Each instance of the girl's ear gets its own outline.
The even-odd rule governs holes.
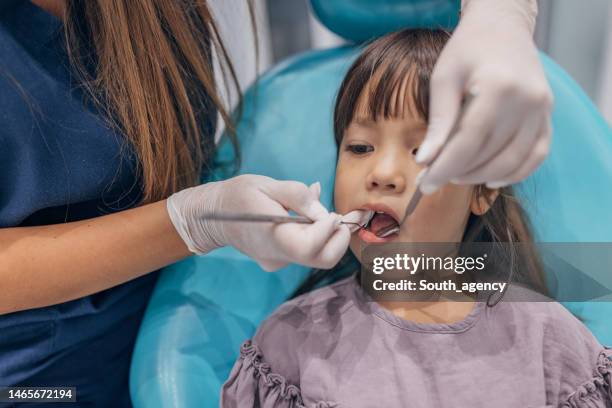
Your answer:
[[[470,209],[473,214],[479,216],[484,215],[491,207],[497,198],[499,194],[499,189],[489,189],[483,185],[479,185],[474,188],[474,190],[470,206]]]

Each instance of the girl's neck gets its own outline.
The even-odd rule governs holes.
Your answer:
[[[451,296],[434,300],[421,300],[415,299],[411,301],[394,301],[378,302],[380,306],[388,310],[395,315],[405,320],[412,321],[418,323],[449,324],[464,320],[474,307],[474,298],[464,293],[457,293],[453,291],[444,296]],[[447,276],[447,280],[451,280],[457,284],[459,275],[455,273],[451,273]]]
[[[474,307],[474,301],[471,297],[465,296],[464,300],[458,301],[412,302],[411,301],[397,302],[378,302],[378,304],[388,310],[395,315],[405,320],[412,321],[417,323],[450,324],[464,320],[472,311]]]

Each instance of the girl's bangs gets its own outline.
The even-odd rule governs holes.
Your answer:
[[[351,116],[372,121],[393,119],[414,118],[427,122],[428,116],[428,81],[419,74],[419,70],[415,64],[405,61],[393,61],[378,68],[366,83],[360,93]]]
[[[429,118],[429,93],[430,79],[435,63],[449,36],[447,32],[417,29],[400,31],[378,39],[367,46],[349,69],[340,88],[336,101],[334,116],[334,132],[337,144],[339,145],[345,131],[356,116],[361,120],[374,121],[382,119],[398,119],[410,117],[427,122]]]

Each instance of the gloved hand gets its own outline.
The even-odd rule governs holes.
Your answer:
[[[537,12],[537,0],[464,0],[460,23],[442,52],[432,74],[430,100],[430,114],[428,132],[417,154],[416,161],[428,165],[446,141],[459,113],[462,97],[469,92],[476,94],[460,123],[460,129],[442,150],[432,166],[420,179],[421,191],[430,194],[449,181],[458,184],[485,184],[492,189],[517,182],[525,178],[535,170],[548,154],[551,137],[550,121],[553,99],[532,38]]]
[[[170,196],[167,201],[167,207],[170,218],[178,233],[191,251],[198,254],[203,254],[221,246],[230,245],[252,258],[266,271],[276,270],[292,262],[319,268],[332,268],[347,250],[350,238],[350,232],[347,226],[339,223],[341,218],[338,214],[329,213],[319,201],[320,184],[316,183],[308,187],[301,183],[293,181],[280,181],[267,177],[255,175],[242,175],[225,181],[209,183],[183,190]],[[198,215],[220,211],[234,213],[247,213],[281,215],[288,215],[288,209],[316,221],[312,224],[286,223],[282,224],[246,222],[226,222],[201,219]]]

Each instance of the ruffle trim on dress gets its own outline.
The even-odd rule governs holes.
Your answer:
[[[605,408],[612,407],[612,348],[606,347],[599,354],[596,366],[594,370],[593,378],[579,386],[568,398],[562,407],[577,408]]]
[[[263,360],[263,355],[258,346],[254,345],[251,340],[247,340],[241,346],[240,353],[240,357],[247,365],[251,365],[254,369],[254,374],[255,378],[267,387],[271,389],[277,389],[281,398],[289,402],[297,408],[307,408],[303,401],[299,387],[289,383],[285,377],[277,373],[271,372],[271,366]],[[339,408],[338,404],[332,402],[320,401],[315,404],[312,408]]]

